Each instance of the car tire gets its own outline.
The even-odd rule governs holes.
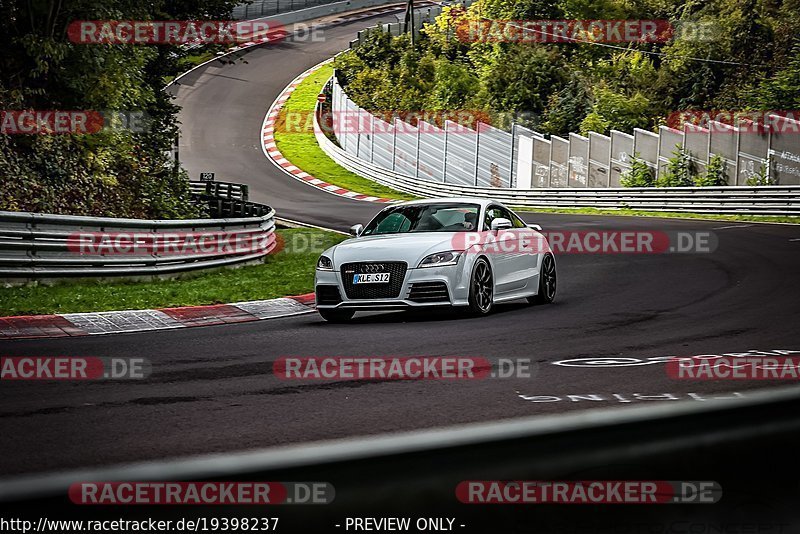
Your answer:
[[[531,304],[547,304],[552,303],[555,297],[557,288],[557,279],[555,261],[553,255],[548,253],[542,261],[542,266],[539,278],[539,284],[538,293],[533,296],[527,297],[527,301]]]
[[[494,287],[492,271],[488,261],[482,257],[477,259],[473,267],[471,276],[467,312],[472,315],[485,315],[489,313],[493,306],[493,299]]]
[[[341,323],[348,322],[355,315],[355,310],[326,309],[317,309],[322,318],[328,322],[335,323]]]

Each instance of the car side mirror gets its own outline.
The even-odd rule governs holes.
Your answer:
[[[513,223],[508,219],[499,217],[492,220],[491,225],[491,230],[495,231],[498,230],[502,230],[509,229],[513,228]]]
[[[350,235],[354,237],[356,237],[360,236],[363,231],[364,228],[362,224],[356,224],[351,227],[349,231]]]
[[[527,227],[534,230],[538,231],[542,231],[542,227],[540,225],[536,224],[527,224]]]

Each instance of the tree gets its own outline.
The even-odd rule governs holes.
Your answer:
[[[223,19],[236,2],[225,0],[205,0],[184,3],[161,0],[146,3],[124,0],[93,2],[86,0],[44,0],[33,2],[18,0],[0,3],[0,29],[4,37],[4,49],[0,59],[0,110],[83,110],[139,112],[151,119],[146,131],[106,130],[90,135],[0,135],[0,209],[6,209],[71,214],[154,218],[193,217],[199,214],[191,202],[186,175],[168,157],[177,131],[177,109],[163,90],[164,78],[179,73],[187,52],[177,46],[88,45],[68,42],[66,29],[71,21],[82,20]]]
[[[521,45],[498,49],[486,71],[481,73],[481,81],[482,93],[479,97],[481,103],[493,110],[508,112],[522,112],[542,115],[547,105],[550,97],[563,82],[563,64],[557,50],[535,45]]]
[[[434,80],[435,84],[427,99],[427,105],[433,110],[454,110],[463,108],[472,95],[476,93],[479,86],[478,79],[465,65],[444,60],[436,61]]]
[[[590,131],[607,134],[613,129],[630,132],[635,128],[647,128],[651,122],[646,113],[650,105],[649,99],[638,92],[631,97],[624,94],[618,93],[604,87],[600,87],[595,92],[592,110],[581,123],[581,132],[584,136]]]

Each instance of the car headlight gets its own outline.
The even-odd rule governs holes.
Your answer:
[[[457,265],[461,252],[459,251],[446,251],[429,255],[422,260],[419,265],[420,268],[433,267]]]
[[[333,270],[333,264],[331,259],[323,255],[318,260],[316,268],[319,270]]]

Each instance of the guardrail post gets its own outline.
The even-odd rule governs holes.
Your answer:
[[[479,159],[480,132],[480,122],[476,122],[476,132],[475,155],[475,163],[474,184],[477,188],[478,185],[479,165],[480,162]]]
[[[396,147],[397,129],[394,117],[392,117],[392,131],[393,135],[392,136],[392,159],[391,157],[392,165],[392,171],[396,170]]]
[[[419,159],[420,149],[420,137],[421,133],[420,120],[417,120],[417,136],[416,143],[415,166],[415,178],[419,178],[419,169],[420,163]]]
[[[515,177],[515,155],[516,133],[516,123],[517,122],[513,121],[511,127],[511,150],[510,165],[509,188],[514,188],[516,182]]]
[[[442,168],[443,183],[447,183],[447,177],[446,173],[447,165],[447,157],[448,135],[448,131],[445,122],[443,125],[444,134],[443,157],[443,170]]]

